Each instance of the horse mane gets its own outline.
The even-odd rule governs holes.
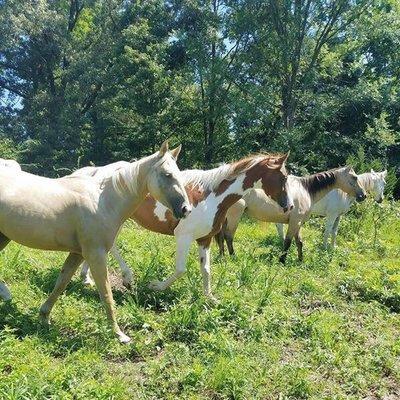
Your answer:
[[[229,164],[224,164],[214,169],[206,170],[195,169],[182,171],[182,176],[184,184],[194,187],[198,187],[206,191],[213,191],[225,180],[232,180],[242,173],[244,173],[255,165],[263,161],[267,162],[267,161],[280,158],[282,154],[266,154],[260,153],[251,155]]]
[[[370,172],[368,172],[358,175],[358,177],[360,184],[367,192],[371,191],[374,187],[374,181]]]
[[[303,177],[298,178],[301,183],[306,190],[312,195],[317,193],[322,190],[328,187],[333,185],[336,181],[336,173],[338,169],[337,168],[326,171]]]

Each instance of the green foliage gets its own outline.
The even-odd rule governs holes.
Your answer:
[[[91,162],[100,164],[149,154],[166,136],[184,144],[181,165],[185,167],[207,167],[257,151],[291,151],[291,170],[296,173],[313,172],[337,166],[355,158],[361,147],[369,164],[377,163],[391,170],[391,188],[397,193],[400,189],[398,178],[400,53],[392,50],[399,46],[400,10],[396,0],[360,0],[355,3],[347,0],[270,2],[194,1],[189,2],[157,0],[121,3],[114,1],[42,1],[21,3],[14,0],[0,3],[0,134],[21,146],[20,159],[28,170],[47,175],[61,175]]]

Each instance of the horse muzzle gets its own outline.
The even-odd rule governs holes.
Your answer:
[[[189,204],[185,204],[185,203],[179,208],[180,207],[175,208],[173,212],[176,219],[183,219],[187,217],[190,213],[192,210],[192,206]]]
[[[360,193],[362,194],[357,194],[356,199],[357,202],[361,202],[366,199],[366,194],[364,193]]]
[[[283,207],[282,208],[285,214],[289,212],[294,208],[293,204],[291,205],[290,205]]]

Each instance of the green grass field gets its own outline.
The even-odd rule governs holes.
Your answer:
[[[130,223],[124,228],[118,243],[135,276],[135,286],[130,292],[124,289],[114,260],[109,260],[118,319],[124,331],[132,337],[132,345],[120,345],[110,332],[96,289],[84,287],[77,275],[56,304],[50,328],[41,327],[38,321],[38,308],[52,289],[65,255],[32,250],[11,244],[0,255],[0,277],[8,283],[14,297],[11,303],[0,302],[0,399],[319,399],[400,399],[400,205],[385,203],[383,208],[371,203],[359,207],[342,221],[336,251],[322,251],[321,246],[322,219],[314,219],[304,228],[305,262],[297,263],[294,244],[286,265],[277,263],[280,243],[273,226],[245,220],[239,228],[236,243],[237,257],[217,259],[217,248],[213,246],[213,289],[220,302],[216,305],[208,304],[202,296],[202,286],[195,245],[191,252],[186,276],[165,292],[156,293],[146,289],[150,279],[166,277],[173,269],[174,239],[147,232]],[[374,241],[374,225],[378,235]]]

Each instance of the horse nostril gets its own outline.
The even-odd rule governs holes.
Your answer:
[[[290,205],[289,211],[290,209],[291,211],[294,207],[294,205]]]

